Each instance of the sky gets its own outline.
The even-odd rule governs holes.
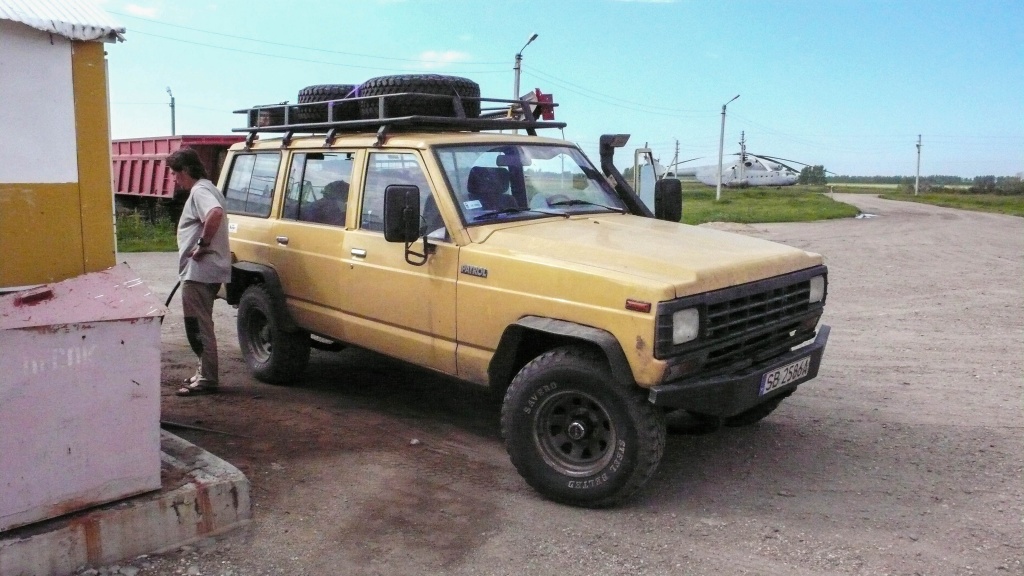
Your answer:
[[[663,164],[700,157],[685,166],[717,164],[723,104],[738,95],[725,110],[725,154],[737,153],[744,133],[748,151],[824,167],[837,175],[915,175],[920,134],[920,175],[1015,175],[1024,171],[1024,5],[1020,0],[521,0],[96,0],[126,30],[124,43],[107,45],[113,139],[171,134],[170,90],[175,99],[174,120],[176,134],[227,134],[246,123],[234,110],[260,104],[296,102],[299,89],[314,84],[358,84],[374,77],[395,74],[449,74],[477,81],[484,97],[512,98],[515,54],[522,52],[521,93],[537,88],[555,96],[557,121],[567,122],[565,130],[544,133],[576,142],[597,164],[599,135],[621,132],[632,136],[616,164],[632,165],[633,148],[649,147]],[[532,33],[538,39],[523,48]]]

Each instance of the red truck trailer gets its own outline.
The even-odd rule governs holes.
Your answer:
[[[180,135],[112,140],[112,177],[116,204],[120,207],[131,209],[139,208],[145,209],[152,219],[157,205],[164,204],[172,219],[176,220],[187,194],[187,190],[175,190],[173,177],[166,163],[167,156],[177,150],[186,147],[196,150],[211,180],[216,183],[228,148],[233,144],[244,140],[244,135]]]

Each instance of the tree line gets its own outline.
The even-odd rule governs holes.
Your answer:
[[[970,178],[944,175],[921,176],[918,189],[933,192],[947,192],[1014,195],[1024,194],[1024,180],[1019,176],[999,176],[989,175]],[[904,190],[913,190],[915,185],[915,178],[910,176],[858,176],[840,175],[828,178],[828,183],[839,184],[880,184],[895,185]]]

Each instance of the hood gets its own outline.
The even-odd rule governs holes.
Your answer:
[[[505,251],[535,260],[546,260],[561,268],[584,267],[606,270],[608,275],[637,277],[671,286],[677,298],[763,279],[821,264],[822,256],[781,244],[734,233],[629,215],[612,214],[568,219],[543,219],[500,228],[492,227],[474,229],[475,242],[485,247]]]

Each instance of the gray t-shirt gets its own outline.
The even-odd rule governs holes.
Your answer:
[[[209,179],[201,179],[193,185],[178,223],[177,234],[177,242],[179,250],[179,277],[183,280],[211,283],[228,283],[231,278],[231,263],[228,236],[228,219],[226,213],[206,252],[200,259],[193,259],[189,257],[202,233],[204,223],[210,210],[218,207],[223,208],[226,199]]]

